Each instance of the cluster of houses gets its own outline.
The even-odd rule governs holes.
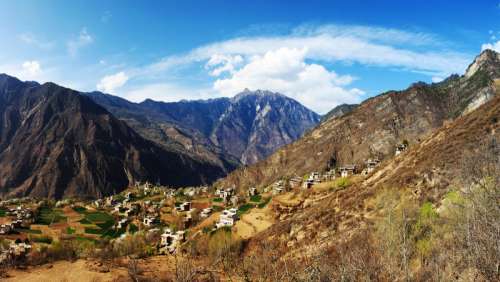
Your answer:
[[[34,215],[32,210],[24,207],[21,205],[14,208],[9,208],[5,213],[6,216],[13,217],[11,222],[2,224],[0,226],[0,235],[5,235],[11,233],[14,229],[22,227],[29,227],[33,223],[34,219]]]
[[[26,254],[30,252],[32,248],[31,244],[28,243],[30,242],[15,241],[17,242],[12,242],[8,247],[0,252],[0,265],[4,265],[5,264],[9,261],[15,261],[23,258],[27,255]]]
[[[230,187],[225,189],[223,188],[217,189],[215,192],[215,196],[219,197],[223,199],[224,203],[228,203],[234,195],[235,194],[235,190],[234,187]]]

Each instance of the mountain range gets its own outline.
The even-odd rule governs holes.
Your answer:
[[[57,198],[71,197],[96,198],[117,193],[137,182],[147,181],[175,187],[183,186],[209,184],[247,161],[255,161],[269,154],[278,147],[299,138],[302,133],[320,120],[318,115],[283,95],[262,91],[252,92],[246,91],[231,99],[225,98],[203,101],[165,103],[148,100],[138,104],[113,96],[101,93],[82,93],[50,83],[23,82],[13,77],[2,74],[0,78],[0,191],[3,196],[27,196]]]
[[[249,165],[263,159],[280,147],[296,140],[307,130],[316,125],[321,117],[296,101],[281,94],[263,90],[251,91],[247,89],[232,98],[222,98],[206,100],[173,102],[169,103],[155,101],[148,99],[141,103],[133,103],[121,98],[98,92],[87,93],[93,100],[127,123],[144,137],[167,147],[176,147],[181,150],[200,156],[216,163],[228,172],[241,165]]]

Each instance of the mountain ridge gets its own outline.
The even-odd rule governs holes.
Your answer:
[[[140,103],[134,103],[112,95],[96,92],[86,94],[130,125],[145,137],[158,143],[168,146],[169,134],[171,139],[182,136],[180,143],[187,150],[204,156],[215,162],[226,163],[226,170],[230,171],[241,164],[249,164],[264,158],[281,146],[295,140],[319,122],[320,116],[303,106],[293,99],[279,93],[263,90],[251,91],[247,89],[231,98],[218,98],[206,100],[198,100],[174,102],[163,102],[147,99]],[[272,115],[263,114],[260,109],[271,109]],[[293,116],[292,122],[288,121],[289,115]],[[285,113],[282,107],[290,112]],[[263,127],[264,123],[270,127]],[[245,127],[244,133],[240,130]],[[275,122],[280,125],[273,126]]]
[[[28,196],[53,198],[74,197],[96,198],[117,193],[138,181],[158,182],[165,185],[176,186],[207,184],[225,174],[220,168],[174,151],[168,151],[143,138],[123,122],[118,120],[105,109],[86,96],[76,91],[50,83],[40,84],[21,81],[3,74],[0,78],[0,193],[4,196]]]

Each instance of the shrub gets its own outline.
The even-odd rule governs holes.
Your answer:
[[[349,179],[344,177],[342,177],[337,179],[336,179],[332,188],[335,189],[344,189],[350,186],[351,184]]]
[[[128,228],[129,233],[133,234],[139,230],[137,226],[135,224],[131,223],[129,226],[129,230]]]

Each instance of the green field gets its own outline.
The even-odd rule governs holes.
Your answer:
[[[34,242],[39,243],[51,244],[52,242],[52,238],[47,236],[39,236],[37,237],[33,237],[30,239]]]
[[[250,209],[255,207],[255,205],[253,204],[246,203],[248,204],[245,204],[239,207],[237,213],[240,216],[250,210]]]
[[[66,233],[69,234],[74,234],[76,230],[70,227],[67,227],[66,229]]]
[[[85,207],[77,206],[76,206],[72,209],[79,213],[85,213],[87,210]]]
[[[254,195],[250,197],[250,201],[253,202],[260,202],[262,198],[261,195]]]
[[[120,232],[120,230],[116,230],[112,227],[115,225],[115,220],[113,216],[105,212],[100,211],[92,212],[84,211],[81,213],[85,216],[82,220],[78,221],[82,224],[94,225],[93,226],[85,227],[85,233],[90,234],[97,235],[101,235],[101,237],[107,237],[116,238],[124,232]]]
[[[40,230],[35,230],[23,228],[17,228],[14,230],[20,233],[35,234],[42,234],[42,231]]]
[[[59,209],[54,209],[47,207],[43,207],[39,209],[38,216],[36,217],[35,224],[49,225],[53,223],[61,222],[66,220],[66,217],[62,215],[62,211]]]

